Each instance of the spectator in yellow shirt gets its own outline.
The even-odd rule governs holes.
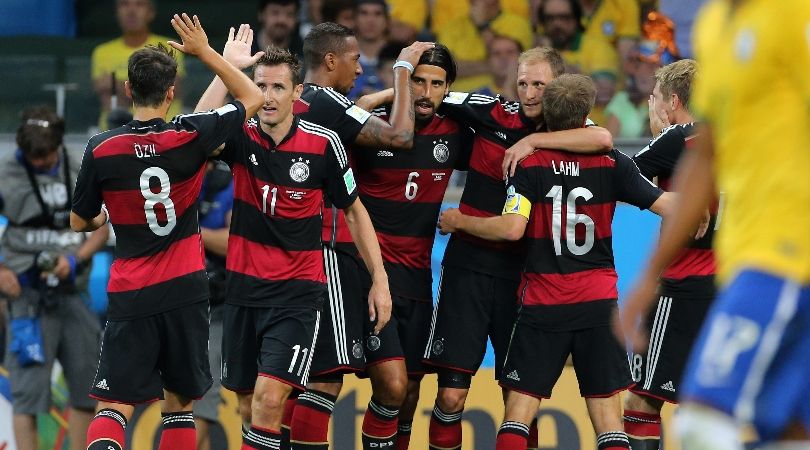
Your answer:
[[[584,32],[586,39],[601,39],[613,46],[618,52],[622,63],[628,62],[634,54],[640,34],[640,8],[637,0],[577,0],[582,8]]]
[[[131,108],[131,100],[124,95],[123,84],[127,77],[127,65],[130,54],[147,45],[154,45],[160,42],[167,42],[169,38],[151,33],[149,27],[155,16],[155,8],[151,0],[116,0],[116,16],[123,36],[97,46],[93,51],[91,62],[91,75],[95,91],[99,99],[101,112],[99,120],[99,128],[103,130],[107,129],[107,115],[112,107],[123,108]],[[185,73],[182,53],[177,53],[175,57],[178,64],[178,75],[175,84],[175,100],[168,112],[170,118],[182,111],[179,82]],[[115,94],[117,105],[111,105],[111,100]]]
[[[510,101],[518,101],[516,90],[516,75],[519,57],[523,50],[520,42],[508,37],[496,35],[489,42],[487,46],[487,60],[492,76],[492,83],[488,85],[478,88],[475,92],[490,96],[495,96],[500,95]]]
[[[470,13],[470,6],[474,0],[433,0],[431,11],[431,29],[435,35],[439,35],[447,25],[460,17],[468,16]],[[522,17],[529,17],[529,0],[500,0],[497,1],[504,12]],[[389,2],[396,3],[410,4],[412,0],[389,0]]]
[[[447,46],[457,59],[459,76],[453,86],[455,90],[464,91],[473,91],[481,87],[492,84],[492,77],[487,60],[487,43],[496,35],[509,37],[519,42],[523,48],[531,48],[533,44],[533,36],[529,20],[525,17],[514,15],[502,10],[498,0],[470,0],[469,14],[458,18],[449,23],[440,30],[437,40]]]

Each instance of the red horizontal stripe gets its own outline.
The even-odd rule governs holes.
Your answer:
[[[299,127],[291,137],[278,146],[278,150],[320,155],[324,155],[325,151],[328,147],[328,140],[321,136],[312,133]],[[264,149],[272,149],[271,142],[259,131],[258,126],[250,123],[244,123],[243,128],[248,137]]]
[[[521,162],[521,166],[525,168],[553,168],[558,173],[566,173],[563,169],[569,169],[570,165],[568,163],[573,162],[579,170],[598,168],[614,168],[617,161],[608,155],[602,154],[596,155],[578,154],[544,149],[533,154]]]
[[[441,203],[452,172],[453,168],[439,169],[382,169],[378,168],[358,173],[357,180],[361,193],[373,197],[392,201],[428,203]],[[407,199],[406,192],[410,195],[415,191],[414,199]],[[409,187],[408,182],[415,183],[416,187]]]
[[[337,221],[336,239],[335,242],[340,243],[353,243],[353,239],[347,224],[343,210],[338,209],[337,212],[338,216]],[[323,229],[322,240],[325,242],[331,242],[333,231],[333,208],[329,207],[325,207],[323,211]]]
[[[480,174],[496,180],[502,180],[503,174],[501,166],[504,156],[506,148],[493,142],[477,136],[473,140],[473,148],[469,165],[469,170],[474,170]]]
[[[603,268],[567,274],[547,274],[523,273],[518,295],[524,294],[523,301],[524,305],[555,305],[580,303],[598,300],[618,298],[616,283],[618,278],[614,269]]]
[[[322,250],[308,251],[287,251],[278,247],[263,245],[231,233],[228,240],[228,251],[226,261],[226,270],[239,273],[270,281],[281,281],[294,279],[301,280],[307,280],[324,283],[326,282],[323,266],[323,255]]]
[[[302,219],[320,215],[323,201],[323,191],[319,189],[308,189],[297,187],[289,187],[258,179],[254,176],[240,163],[233,163],[234,183],[234,198],[251,205],[261,212],[264,206],[266,216],[274,212],[273,217],[288,219]],[[277,189],[275,207],[273,210],[273,188]],[[267,186],[266,199],[264,186]]]
[[[421,269],[430,268],[431,258],[430,260],[433,243],[433,238],[423,238],[403,236],[398,236],[377,232],[377,235],[381,249],[383,259],[386,261],[401,264],[409,267]]]
[[[470,206],[465,203],[460,203],[459,210],[462,214],[475,217],[481,217],[485,218],[489,217],[493,217],[501,213],[493,213],[475,208]]]
[[[670,264],[662,274],[662,278],[679,280],[691,276],[707,276],[715,274],[716,270],[716,263],[713,251],[708,249],[694,249],[688,248],[683,250],[679,256]]]
[[[101,143],[93,149],[93,155],[94,159],[119,155],[125,155],[136,156],[135,144],[139,145],[143,148],[148,145],[154,145],[155,152],[160,155],[169,151],[181,148],[187,143],[195,139],[198,135],[196,131],[176,130],[171,129],[163,131],[141,134],[137,133],[121,134],[111,137]]]
[[[605,203],[601,204],[578,204],[574,214],[586,215],[592,219],[594,224],[595,239],[602,239],[612,236],[612,224],[615,208],[615,203]],[[551,230],[553,218],[552,213],[553,203],[540,203],[534,205],[531,214],[531,219],[527,225],[526,236],[533,239],[550,239],[552,235]],[[562,242],[567,239],[567,207],[563,202],[562,209],[560,238]],[[578,222],[575,227],[577,243],[581,243],[585,241],[586,225]]]
[[[140,289],[205,269],[202,242],[199,233],[170,244],[168,249],[153,255],[135,258],[119,258],[114,261],[110,269],[110,279],[108,285],[108,292],[124,292]]]
[[[110,215],[110,222],[115,225],[138,225],[147,223],[145,208],[146,208],[146,198],[141,190],[126,190],[120,191],[104,190],[102,195]],[[204,164],[193,177],[170,185],[168,196],[174,206],[175,213],[178,218],[184,214],[187,209],[195,205],[200,193],[204,172]],[[159,224],[163,225],[167,224],[166,206],[163,202],[155,204],[154,209]],[[152,192],[156,194],[160,191],[153,188]]]
[[[486,240],[466,233],[458,230],[454,235],[466,241],[485,248],[498,251],[511,252],[518,254],[522,254],[522,247],[526,244],[523,240],[512,242],[498,242]],[[498,215],[471,207],[461,202],[459,209],[462,214],[477,217],[493,217]]]

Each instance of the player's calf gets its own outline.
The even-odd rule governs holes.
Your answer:
[[[464,407],[471,382],[471,374],[458,371],[441,370],[438,375],[438,390],[436,403],[431,416],[429,428],[429,442],[430,448],[456,449],[462,446],[462,432],[461,421]]]
[[[87,432],[87,450],[123,450],[125,446],[125,432],[127,423],[127,419],[124,412],[108,407],[102,402],[101,408],[92,420]],[[128,415],[131,415],[131,407],[127,406],[130,410]]]
[[[328,426],[330,418],[333,412],[337,396],[313,389],[309,389],[298,396],[293,415],[290,439],[291,449],[296,450],[328,450]]]

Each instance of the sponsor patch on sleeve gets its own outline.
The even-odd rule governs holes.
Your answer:
[[[468,96],[470,94],[463,92],[458,92],[455,91],[447,93],[449,94],[444,98],[443,102],[450,104],[462,104]]]
[[[343,177],[344,183],[348,194],[353,193],[356,188],[356,185],[352,169],[350,168],[344,173]]]
[[[356,105],[353,105],[346,110],[346,114],[351,117],[358,121],[359,123],[363,124],[371,117],[371,113],[364,110]]]
[[[510,186],[507,191],[507,196],[502,215],[511,214],[518,214],[529,220],[532,206],[529,201],[515,190],[514,186]]]

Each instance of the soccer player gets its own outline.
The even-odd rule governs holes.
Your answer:
[[[169,124],[163,120],[174,98],[174,83],[177,67],[170,50],[162,46],[138,50],[130,57],[125,91],[135,105],[134,122],[92,137],[88,143],[77,182],[70,220],[74,231],[95,230],[110,220],[116,234],[116,258],[110,270],[108,323],[104,333],[98,370],[90,394],[99,401],[99,409],[88,430],[87,439],[89,450],[120,450],[125,447],[124,430],[136,404],[164,399],[161,405],[164,427],[159,448],[193,450],[196,440],[191,400],[202,396],[212,384],[208,363],[208,286],[198,222],[197,203],[208,157],[231,135],[239,132],[246,116],[254,114],[262,104],[261,91],[244,75],[211,49],[199,20],[185,15],[172,18],[172,24],[183,43],[169,42],[173,48],[198,57],[220,77],[233,93],[236,101],[214,111],[178,116]]]
[[[372,115],[351,102],[345,96],[362,70],[359,64],[360,53],[357,41],[350,29],[333,23],[324,23],[315,26],[303,40],[307,74],[303,92],[295,110],[299,117],[336,131],[345,145],[355,144],[369,147],[373,152],[412,148],[414,138],[414,101],[410,86],[410,76],[424,51],[432,47],[432,43],[417,42],[402,50],[394,67],[394,98],[388,122]],[[327,204],[324,213],[324,255],[330,286],[330,314],[323,317],[323,327],[336,330],[318,346],[313,367],[314,377],[305,396],[300,398],[293,416],[292,439],[302,445],[326,442],[330,409],[318,405],[332,406],[342,387],[342,374],[348,370],[362,369],[368,352],[379,349],[383,343],[378,335],[390,316],[390,305],[385,305],[385,315],[379,311],[381,305],[365,304],[363,284],[359,276],[360,269],[343,216]],[[389,359],[367,367],[366,371],[371,380],[373,392],[363,423],[363,449],[391,447],[396,439],[399,410],[405,398],[408,381],[404,359]]]
[[[616,274],[613,263],[611,223],[617,200],[659,213],[665,210],[670,197],[641,175],[632,160],[616,150],[600,154],[578,154],[561,151],[544,150],[535,153],[520,164],[514,177],[510,179],[502,216],[485,218],[467,215],[456,209],[446,210],[439,219],[442,232],[463,231],[478,238],[493,241],[516,241],[527,238],[528,253],[519,288],[519,307],[500,381],[501,386],[508,390],[504,420],[498,433],[497,450],[526,449],[530,425],[543,397],[548,399],[570,353],[577,374],[581,395],[585,398],[600,450],[630,448],[622,427],[619,393],[632,384],[624,348],[613,336],[610,329],[610,319],[617,306]],[[547,86],[542,100],[544,120],[549,130],[565,130],[584,126],[595,99],[595,88],[590,78],[580,75],[562,75]]]
[[[393,152],[386,149],[357,148],[353,155],[361,198],[367,206],[380,241],[393,299],[392,321],[378,335],[379,341],[369,341],[366,351],[367,365],[372,366],[386,361],[404,358],[408,377],[407,395],[399,414],[396,450],[408,449],[411,426],[418,401],[421,378],[431,369],[422,365],[422,358],[427,342],[433,312],[431,258],[436,222],[447,185],[454,169],[466,170],[469,158],[470,132],[449,119],[436,113],[456,76],[455,61],[447,48],[439,44],[423,53],[411,77],[415,115],[415,133],[413,149],[406,152]],[[386,118],[390,110],[389,105],[374,110],[374,114]]]
[[[624,423],[632,448],[642,450],[658,450],[660,442],[660,412],[664,401],[677,404],[677,395],[686,360],[715,293],[714,282],[715,262],[711,244],[717,214],[708,222],[708,231],[704,236],[691,242],[688,247],[661,275],[657,310],[649,316],[646,324],[651,331],[651,345],[646,353],[637,353],[632,356],[631,369],[636,384],[625,397]],[[699,67],[694,60],[685,59],[668,65],[655,72],[656,83],[653,97],[650,101],[650,126],[655,138],[633,158],[643,175],[649,179],[657,178],[659,187],[669,191],[673,171],[683,152],[690,151],[695,137],[694,118],[687,107],[692,83]]]
[[[810,3],[798,0],[774,3],[752,0],[712,1],[703,9],[695,29],[695,49],[701,72],[692,95],[691,108],[701,122],[695,150],[687,151],[675,175],[674,189],[681,194],[676,206],[678,214],[663,226],[660,244],[632,295],[625,301],[621,324],[637,346],[643,341],[633,326],[650,304],[659,274],[679,253],[717,191],[723,193],[722,219],[715,244],[719,293],[692,350],[680,391],[681,404],[676,427],[685,448],[740,449],[739,433],[742,425],[752,424],[766,448],[808,448],[810,444],[810,330],[810,233],[810,183],[801,175],[810,169],[810,129],[800,125],[810,120],[810,42],[807,31],[810,26]]]
[[[522,243],[490,242],[461,231],[453,234],[445,252],[436,310],[424,356],[427,363],[441,369],[438,374],[438,393],[429,431],[431,448],[456,449],[462,445],[461,419],[472,376],[478,369],[484,357],[488,335],[491,340],[495,353],[496,378],[502,367],[514,318],[517,290],[525,254]],[[520,55],[517,80],[520,104],[478,94],[451,92],[444,100],[439,112],[476,131],[472,147],[467,180],[460,204],[462,213],[486,217],[499,215],[506,195],[502,166],[505,150],[528,135],[547,148],[569,148],[587,151],[608,150],[612,145],[612,139],[606,130],[596,127],[535,133],[546,129],[543,122],[541,101],[544,87],[565,70],[562,59],[554,49],[537,47]]]
[[[243,132],[227,140],[221,157],[233,167],[235,197],[226,264],[228,272],[226,308],[224,318],[226,333],[223,340],[223,385],[237,393],[243,418],[252,424],[244,439],[245,447],[260,450],[281,446],[281,425],[285,402],[293,389],[304,390],[313,360],[313,349],[318,336],[320,311],[328,296],[321,244],[323,198],[328,195],[333,205],[345,211],[347,226],[361,256],[374,280],[369,293],[369,303],[377,305],[391,302],[378,243],[368,214],[357,196],[357,187],[347,154],[338,136],[332,131],[300,119],[292,114],[293,105],[303,89],[300,78],[300,64],[288,51],[270,47],[255,64],[254,81],[265,94],[265,102],[257,120],[247,124]],[[206,103],[208,94],[221,99],[219,79],[214,81],[200,103]]]

